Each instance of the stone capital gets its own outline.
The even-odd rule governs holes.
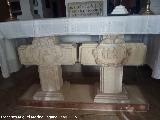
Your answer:
[[[93,53],[92,53],[95,59],[96,64],[109,67],[110,66],[123,66],[128,55],[127,53],[127,49],[125,45],[126,44],[102,44],[98,45],[94,50],[93,48]]]
[[[47,37],[43,38],[35,38],[32,43],[32,45],[28,45],[20,46],[18,50],[21,63],[27,65],[38,65],[42,66],[59,65],[65,64],[67,65],[74,64],[76,60],[76,48],[70,44],[64,44],[66,45],[60,44],[58,44],[56,38],[54,37]]]

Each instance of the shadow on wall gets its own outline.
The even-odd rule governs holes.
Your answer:
[[[9,18],[9,13],[8,6],[6,0],[1,0],[0,3],[0,22],[5,21],[6,21],[7,18]]]

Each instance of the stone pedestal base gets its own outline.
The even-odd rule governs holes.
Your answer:
[[[39,91],[35,93],[33,97],[34,100],[48,101],[63,101],[64,100],[64,96],[63,93],[59,92],[51,92],[43,91]]]
[[[94,102],[97,103],[122,103],[127,102],[128,98],[129,99],[128,95],[129,97],[127,90],[123,84],[122,91],[123,92],[117,93],[106,93],[102,92],[100,88],[98,87],[100,86],[97,82],[94,87],[95,87],[95,95]]]
[[[95,96],[94,101],[94,102],[99,103],[125,103],[128,99],[127,91],[124,89],[122,93],[113,94],[111,93],[99,93]]]

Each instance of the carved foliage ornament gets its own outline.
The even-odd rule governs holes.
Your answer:
[[[126,44],[101,44],[99,45],[98,45],[96,49],[93,50],[93,55],[95,59],[95,61],[98,65],[107,66],[120,66],[124,64],[128,55],[126,46],[124,45]]]

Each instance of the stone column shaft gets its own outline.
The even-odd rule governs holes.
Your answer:
[[[122,85],[123,71],[123,67],[121,66],[119,67],[101,67],[100,70],[100,92],[103,93],[113,93],[111,94],[117,93],[121,93],[122,91]]]
[[[39,74],[41,86],[42,91],[47,91],[49,92],[56,91],[60,90],[63,84],[62,73],[62,71],[61,66],[56,65],[54,66],[39,66]]]

